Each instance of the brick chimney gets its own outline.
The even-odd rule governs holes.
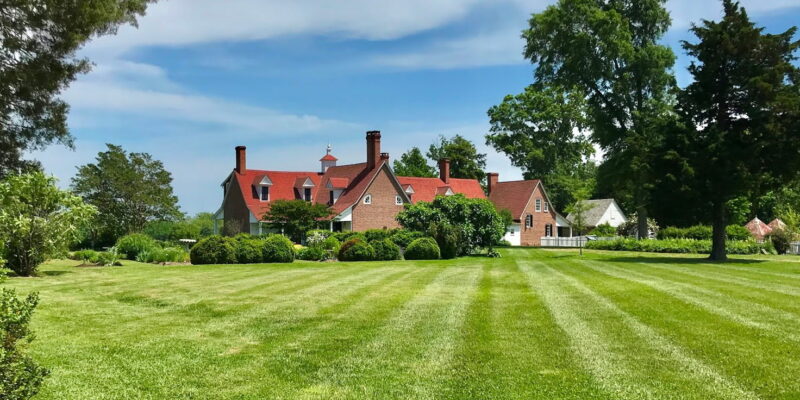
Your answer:
[[[245,174],[247,170],[246,167],[246,146],[238,146],[235,148],[236,154],[236,166],[235,170],[240,174]]]
[[[444,158],[439,160],[439,171],[440,179],[445,183],[449,183],[450,175],[450,158]]]
[[[380,131],[369,131],[366,133],[367,151],[367,169],[371,170],[375,168],[380,160],[381,154],[380,143],[381,135]]]
[[[499,174],[497,173],[492,172],[487,174],[487,191],[489,195],[496,186],[498,182],[499,178]]]
[[[384,153],[380,153],[380,161],[388,163],[389,161],[389,153],[382,152]]]

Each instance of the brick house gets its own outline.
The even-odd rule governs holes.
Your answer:
[[[223,182],[223,203],[215,215],[215,221],[223,220],[226,233],[231,234],[242,232],[257,234],[266,233],[266,227],[261,220],[273,200],[303,200],[327,205],[333,210],[334,216],[330,222],[330,229],[336,231],[361,231],[377,228],[398,228],[395,218],[407,203],[433,200],[436,195],[448,195],[460,193],[472,198],[486,198],[478,181],[473,179],[455,179],[449,177],[449,160],[440,160],[440,177],[434,178],[396,177],[390,166],[388,153],[382,153],[380,148],[381,134],[378,130],[366,133],[366,162],[346,165],[337,165],[338,159],[332,155],[330,145],[326,155],[320,158],[320,171],[281,171],[248,169],[246,161],[246,147],[236,146],[236,166]]]
[[[555,210],[546,193],[541,180],[530,180],[499,182],[499,174],[490,172],[487,176],[489,198],[498,210],[507,210],[512,214],[513,222],[503,238],[515,246],[540,246],[542,237],[572,236],[569,222]]]

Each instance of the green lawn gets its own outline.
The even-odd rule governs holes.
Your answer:
[[[451,261],[366,263],[165,267],[128,262],[124,267],[75,268],[72,260],[44,265],[42,278],[11,278],[8,283],[23,293],[36,289],[42,296],[33,324],[37,337],[29,352],[52,371],[39,397],[56,399],[209,398],[264,398],[637,399],[743,399],[800,398],[800,259],[791,257],[749,257],[724,265],[707,264],[699,257],[590,252],[581,259],[576,252],[520,249],[502,251],[503,259],[465,258]]]

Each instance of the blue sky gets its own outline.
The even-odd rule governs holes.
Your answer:
[[[234,165],[234,145],[248,146],[248,164],[251,168],[316,170],[329,141],[341,163],[361,162],[364,158],[364,131],[382,130],[384,149],[396,157],[413,145],[426,149],[438,135],[463,134],[488,153],[488,170],[500,172],[502,181],[521,178],[521,172],[483,143],[488,127],[487,109],[531,83],[533,68],[521,56],[523,44],[519,36],[530,14],[541,10],[554,1],[534,0],[417,0],[391,1],[365,0],[226,0],[168,0],[151,6],[138,28],[122,27],[117,36],[97,38],[80,52],[95,62],[94,70],[71,85],[63,96],[72,106],[69,123],[77,143],[74,151],[56,145],[33,155],[66,186],[78,165],[88,162],[109,143],[118,144],[130,151],[147,152],[163,162],[173,175],[175,189],[184,212],[215,211],[223,196],[218,185]],[[692,38],[687,32],[690,23],[719,17],[721,3],[715,0],[669,0],[674,26],[664,39],[679,56],[675,72],[681,85],[687,83],[686,59],[679,47],[680,40]],[[771,31],[781,31],[800,21],[800,0],[742,0],[754,20]]]

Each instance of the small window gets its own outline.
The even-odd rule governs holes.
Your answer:
[[[335,200],[334,193],[335,192],[331,190],[329,193],[329,204],[334,204]]]
[[[541,199],[536,199],[535,204],[535,211],[537,212],[541,212],[542,210],[542,203]]]
[[[395,200],[395,204],[398,205],[402,205],[403,203],[402,197],[398,195],[396,195]]]
[[[269,201],[269,186],[261,186],[261,194],[260,199],[263,201]]]
[[[528,228],[532,227],[533,225],[533,216],[530,214],[529,213],[526,217],[525,222],[525,227]]]
[[[549,212],[549,203],[545,201],[544,204],[544,210],[545,212]]]
[[[510,236],[515,236],[515,231],[514,229],[510,229],[509,232]]]
[[[365,204],[371,204],[372,202],[372,198],[371,194],[368,194],[364,197],[363,202]]]
[[[312,199],[311,192],[311,188],[304,188],[304,200],[307,201],[311,201]]]
[[[545,236],[548,237],[552,237],[552,226],[551,224],[547,224],[545,227]]]

